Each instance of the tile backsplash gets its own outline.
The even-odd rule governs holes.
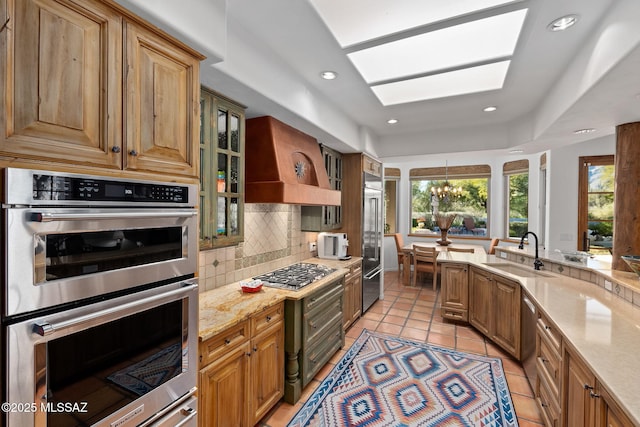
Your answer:
[[[199,268],[200,290],[205,291],[209,290],[258,275],[308,258],[316,254],[309,251],[309,243],[317,240],[317,232],[301,232],[301,206],[281,204],[246,204],[244,213],[245,227],[245,240],[238,245],[223,248],[201,251],[199,255]]]

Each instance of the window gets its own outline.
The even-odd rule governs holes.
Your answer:
[[[398,184],[400,177],[400,170],[396,168],[385,168],[384,173],[385,179],[384,183],[385,205],[385,214],[384,233],[387,234],[398,233],[397,220],[397,212]]]
[[[613,251],[613,238],[614,194],[614,184],[615,172],[613,155],[600,156],[580,157],[578,207],[579,211],[578,222],[578,249],[596,254],[607,254]]]
[[[508,162],[503,165],[503,174],[505,178],[506,200],[506,229],[505,233],[506,237],[520,238],[528,231],[528,200],[529,174],[528,170],[529,164],[528,160],[520,160],[518,161]]]
[[[443,213],[456,213],[457,217],[449,231],[449,235],[464,237],[484,237],[489,235],[488,212],[490,173],[490,165],[478,165],[476,166],[462,166],[446,168],[428,168],[414,169],[410,170],[411,196],[411,222],[410,227],[411,233],[429,235],[439,235],[439,230],[434,221],[433,215],[438,212]],[[448,194],[444,195],[447,188]]]

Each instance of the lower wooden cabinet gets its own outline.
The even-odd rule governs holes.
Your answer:
[[[361,262],[357,262],[357,263],[349,267],[349,273],[345,276],[344,283],[343,308],[343,329],[345,330],[355,322],[360,317],[362,310],[362,269]]]
[[[441,314],[443,318],[468,322],[469,301],[468,278],[468,268],[467,264],[448,263],[441,263]]]
[[[199,405],[199,425],[203,427],[224,426],[254,426],[280,399],[284,393],[284,304],[280,303],[252,316],[250,319],[233,326],[200,344]]]
[[[589,368],[570,348],[566,347],[564,353],[563,362],[565,367],[564,371],[563,412],[563,427],[630,427],[635,426],[618,407],[607,391],[597,380]]]
[[[471,266],[469,276],[469,322],[477,329],[514,357],[519,360],[521,355],[521,288],[519,283],[505,278],[499,275],[495,275]]]

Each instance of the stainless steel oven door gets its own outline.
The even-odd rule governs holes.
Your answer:
[[[197,384],[198,286],[195,278],[48,315],[44,315],[7,326],[6,331],[7,346],[6,371],[6,401],[15,406],[8,408],[7,427],[39,426],[54,426],[70,427],[83,426],[118,427],[138,425],[187,395],[193,394]]]
[[[4,310],[4,316],[12,316],[129,288],[142,284],[181,277],[193,273],[197,267],[198,230],[197,210],[192,208],[153,209],[129,208],[82,209],[78,208],[10,208],[5,210],[6,237],[5,241],[7,293]]]

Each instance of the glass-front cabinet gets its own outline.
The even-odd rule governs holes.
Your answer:
[[[301,211],[301,226],[303,231],[329,231],[339,229],[342,224],[342,206],[302,206]],[[325,169],[329,178],[329,183],[332,190],[342,191],[342,176],[343,172],[342,161],[342,154],[325,146],[321,146],[321,151],[323,156]]]
[[[201,249],[231,245],[243,240],[244,171],[243,166],[245,131],[244,108],[203,87],[201,91],[200,163],[201,167],[200,180],[200,229]]]

